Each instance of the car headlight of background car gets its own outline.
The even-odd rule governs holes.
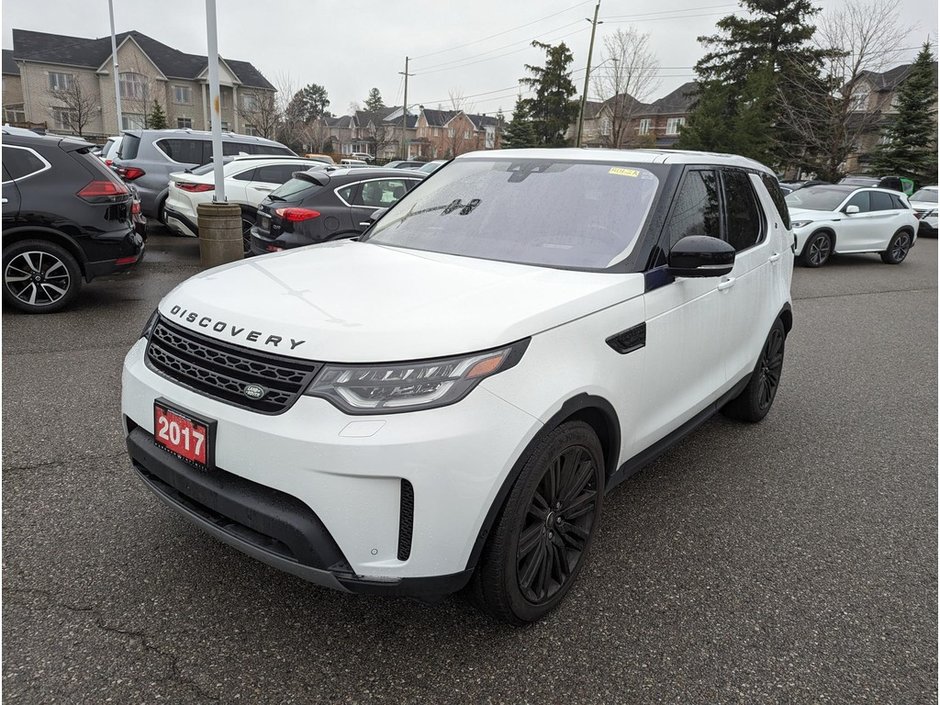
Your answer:
[[[805,227],[813,222],[812,220],[799,220],[791,223],[792,229],[799,229]]]
[[[452,404],[463,398],[478,384],[487,377],[510,368],[519,362],[528,344],[529,338],[505,347],[480,353],[415,362],[366,365],[353,364],[349,365],[329,364],[324,367],[304,394],[326,399],[348,414],[381,414],[434,408]]]

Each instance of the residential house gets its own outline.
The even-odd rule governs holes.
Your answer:
[[[420,111],[416,125],[416,138],[412,144],[415,156],[430,160],[451,157],[471,151],[501,148],[500,124],[498,118],[492,116],[468,114],[460,110],[431,110],[419,105]]]
[[[347,155],[357,152],[368,153],[382,160],[393,159],[401,153],[403,108],[399,106],[379,109],[373,112],[360,110],[351,115],[321,119],[327,129],[332,146],[332,152]],[[406,119],[405,130],[405,137],[408,144],[414,141],[417,116],[409,114]],[[406,149],[408,159],[415,153]]]
[[[92,39],[13,29],[13,49],[3,51],[3,105],[5,122],[46,122],[52,131],[98,137],[118,133],[110,36]],[[129,31],[116,35],[119,78],[118,83],[122,101],[122,129],[140,128],[146,125],[155,100],[164,108],[169,127],[209,129],[208,57],[184,53],[137,31]],[[222,129],[252,134],[257,132],[251,118],[265,98],[276,90],[250,62],[220,58]],[[77,96],[81,96],[82,107],[77,106]]]

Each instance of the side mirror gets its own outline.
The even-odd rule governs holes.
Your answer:
[[[844,212],[848,215],[852,215],[856,214],[860,212],[860,208],[855,205],[850,205],[846,207]]]
[[[736,252],[732,245],[723,240],[714,237],[704,236],[688,236],[678,241],[672,249],[668,257],[668,269],[670,274],[677,277],[713,277],[726,275],[731,272],[734,264]]]

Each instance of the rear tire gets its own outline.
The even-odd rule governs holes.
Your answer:
[[[589,425],[579,420],[560,425],[542,439],[532,450],[503,507],[481,556],[471,589],[481,607],[494,618],[519,626],[538,620],[555,608],[567,594],[586,560],[593,536],[599,524],[603,500],[605,477],[603,454],[599,440]]]
[[[767,415],[774,401],[781,377],[783,365],[786,331],[781,319],[776,319],[766,339],[756,366],[745,389],[735,398],[727,403],[721,410],[725,416],[741,421],[754,423],[760,421]]]
[[[888,245],[887,249],[880,254],[882,261],[887,264],[900,264],[906,257],[912,245],[912,238],[909,232],[902,230],[894,234]]]
[[[810,236],[805,245],[800,260],[805,267],[815,268],[823,266],[828,260],[832,253],[832,238],[827,232],[816,232]]]
[[[67,250],[58,244],[41,240],[22,240],[5,248],[2,258],[3,280],[3,299],[6,304],[24,312],[32,314],[52,313],[67,307],[77,296],[81,286],[81,271],[77,261]]]

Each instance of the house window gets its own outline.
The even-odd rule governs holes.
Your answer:
[[[601,121],[600,129],[601,135],[605,136],[609,136],[611,133],[611,119],[608,117],[604,117]]]
[[[145,114],[122,112],[122,129],[145,129]]]
[[[230,107],[232,103],[232,95],[231,91],[224,91],[220,90],[221,103],[222,107]]]
[[[470,131],[468,130],[464,132],[464,139],[469,139],[470,137]]]
[[[69,73],[53,72],[49,72],[49,87],[50,91],[63,91],[70,88],[74,79],[73,74]]]
[[[679,130],[685,123],[685,117],[679,117],[677,118],[668,118],[666,125],[666,135],[675,135],[679,134]]]
[[[256,126],[248,124],[244,126],[244,133],[248,135],[255,136],[260,136],[260,133],[256,127]]]
[[[224,131],[230,131],[230,123],[227,121],[222,121],[221,124],[221,130]]]
[[[177,127],[180,129],[192,129],[192,119],[188,117],[177,117]]]
[[[190,105],[193,101],[193,94],[192,87],[183,85],[174,85],[173,88],[174,98],[173,102],[176,104]]]
[[[75,112],[65,108],[53,108],[52,111],[55,128],[59,130],[72,130],[77,120]]]
[[[248,112],[254,111],[258,109],[258,97],[253,94],[242,94],[240,97],[240,102],[241,110]]]
[[[146,77],[138,73],[126,72],[120,74],[120,91],[122,99],[135,100],[145,100],[147,92],[146,88],[147,84]]]
[[[866,86],[858,86],[853,92],[851,98],[851,111],[865,111],[868,107],[870,92]]]
[[[638,135],[646,135],[650,133],[652,126],[652,119],[644,118],[639,121]]]
[[[12,104],[4,107],[5,121],[10,123],[25,122],[26,120],[24,106],[24,104]]]

